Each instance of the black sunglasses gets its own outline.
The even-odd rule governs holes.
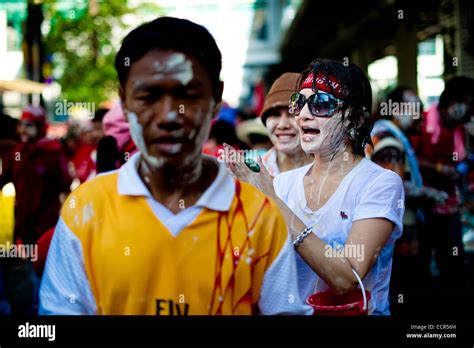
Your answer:
[[[310,113],[314,116],[321,117],[329,117],[333,115],[336,110],[342,106],[344,102],[330,94],[323,92],[318,92],[306,98],[306,96],[298,92],[291,94],[289,105],[289,112],[294,115],[298,116],[304,107],[307,102]]]

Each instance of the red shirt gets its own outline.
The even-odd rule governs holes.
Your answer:
[[[44,138],[34,143],[20,143],[15,146],[9,156],[3,160],[3,174],[0,180],[0,187],[9,182],[13,182],[16,191],[15,214],[15,240],[19,239],[24,243],[33,243],[47,230],[55,226],[59,216],[60,206],[60,193],[68,192],[72,180],[68,171],[66,158],[63,152],[60,142]]]
[[[437,143],[433,144],[431,142],[431,134],[427,133],[423,131],[418,149],[418,155],[421,160],[426,161],[433,164],[440,163],[444,165],[454,166],[459,163],[459,160],[456,161],[454,155],[454,135],[455,129],[448,128],[442,125],[440,135]],[[447,192],[450,196],[455,194],[455,182],[442,175],[433,169],[422,168],[422,174],[425,185]]]
[[[72,159],[72,163],[73,163],[76,171],[76,175],[78,179],[79,179],[81,183],[85,182],[89,177],[96,169],[96,164],[93,158],[93,152],[97,150],[97,145],[82,143],[77,149]]]

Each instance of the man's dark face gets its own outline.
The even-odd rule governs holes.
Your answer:
[[[179,52],[154,50],[149,52],[139,60],[132,64],[126,83],[121,90],[121,96],[123,107],[129,122],[132,137],[148,164],[155,169],[165,166],[179,166],[188,164],[200,156],[202,147],[210,132],[211,120],[218,110],[222,90],[220,90],[218,102],[214,98],[211,80],[201,64],[192,57]]]
[[[39,132],[37,124],[31,121],[26,120],[22,120],[18,123],[17,130],[19,135],[22,142],[31,142],[35,141],[38,137]]]

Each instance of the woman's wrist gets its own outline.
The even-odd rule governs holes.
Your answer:
[[[271,185],[266,185],[265,190],[265,194],[270,198],[275,201],[279,200],[279,197],[277,195],[272,183]]]

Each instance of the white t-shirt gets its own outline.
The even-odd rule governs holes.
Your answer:
[[[329,199],[318,211],[314,212],[308,208],[305,196],[303,178],[310,170],[313,164],[308,165],[277,175],[273,182],[276,193],[292,210],[298,218],[302,220],[306,226],[312,226],[315,234],[332,247],[344,246],[354,221],[370,218],[386,218],[395,224],[394,230],[386,244],[382,249],[375,263],[363,280],[365,288],[371,292],[372,298],[369,304],[369,314],[390,315],[388,294],[392,264],[392,257],[395,241],[401,236],[403,227],[402,223],[404,211],[404,193],[402,180],[397,173],[385,169],[365,158],[345,176],[335,192]],[[303,299],[316,292],[327,290],[329,286],[297,255],[297,263],[299,290]]]
[[[266,169],[269,173],[270,175],[274,177],[279,174],[280,174],[280,170],[278,166],[277,157],[277,151],[273,146],[271,149],[262,156],[262,161]]]

